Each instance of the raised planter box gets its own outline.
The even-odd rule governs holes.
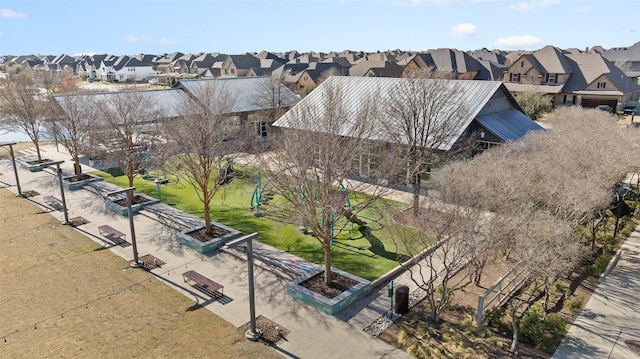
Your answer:
[[[83,173],[82,175],[84,179],[79,181],[75,175],[73,176],[63,177],[63,185],[65,189],[73,191],[77,190],[82,188],[89,183],[104,180],[100,177],[92,174],[87,173]]]
[[[200,253],[206,253],[220,248],[229,241],[240,236],[242,233],[238,230],[232,228],[216,222],[211,222],[211,225],[218,228],[222,234],[205,241],[195,237],[195,233],[204,230],[205,226],[176,233],[176,238],[179,243]]]
[[[333,315],[339,312],[353,302],[363,296],[371,290],[371,282],[346,272],[333,268],[333,272],[354,280],[358,283],[334,298],[328,298],[311,290],[299,285],[310,278],[325,272],[323,269],[312,271],[307,275],[290,282],[287,286],[287,293],[297,300],[314,307],[327,314]]]
[[[24,169],[28,170],[31,172],[38,172],[44,170],[41,166],[42,163],[50,162],[52,161],[48,159],[44,159],[39,161],[37,160],[19,161],[20,167]]]
[[[126,198],[122,196],[114,200],[110,199],[105,200],[106,209],[123,216],[128,216],[128,209],[126,203]],[[132,214],[136,214],[138,212],[146,206],[160,202],[154,198],[141,193],[136,193],[134,202],[131,207],[132,207]]]

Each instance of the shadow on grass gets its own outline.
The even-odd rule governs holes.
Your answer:
[[[409,257],[405,255],[398,253],[394,252],[390,252],[386,250],[383,242],[378,238],[374,235],[369,227],[360,227],[359,230],[364,237],[368,240],[371,245],[369,250],[375,254],[381,257],[391,260],[396,261],[403,262],[409,259]]]

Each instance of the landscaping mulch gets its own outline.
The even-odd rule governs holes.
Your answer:
[[[356,285],[358,282],[350,278],[346,277],[334,272],[331,273],[332,282],[328,287],[324,281],[324,271],[300,283],[300,285],[327,298],[333,298]]]

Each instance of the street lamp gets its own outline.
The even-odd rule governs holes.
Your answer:
[[[63,208],[64,215],[64,219],[63,224],[67,225],[71,224],[68,218],[68,213],[66,204],[65,195],[62,177],[62,171],[60,167],[60,164],[65,162],[63,160],[48,162],[40,164],[40,167],[45,168],[56,165],[56,173],[58,177],[61,193],[61,197]]]
[[[245,242],[247,243],[246,251],[247,255],[248,271],[249,294],[250,314],[250,329],[245,334],[246,338],[252,341],[257,341],[262,335],[261,331],[256,328],[255,308],[254,289],[253,260],[253,255],[252,240],[257,237],[258,233],[254,231],[254,233],[235,239],[227,243],[223,248],[226,249],[234,247]]]
[[[135,187],[130,187],[125,189],[114,191],[107,193],[107,196],[115,195],[125,193],[126,200],[128,212],[129,222],[131,235],[132,245],[134,260],[131,264],[132,267],[137,268],[143,267],[143,263],[140,263],[138,258],[137,245],[135,234],[134,223],[133,218],[131,198],[134,193]]]
[[[11,142],[13,143],[8,143],[0,144],[0,148],[1,147],[9,146],[9,151],[11,158],[13,166],[16,182],[18,190],[18,195],[22,197],[23,195],[21,191],[16,164],[15,162],[15,158],[12,145],[16,145],[16,142]]]

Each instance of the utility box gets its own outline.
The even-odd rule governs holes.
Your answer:
[[[398,286],[395,291],[395,313],[402,315],[409,313],[409,288],[406,286]]]

